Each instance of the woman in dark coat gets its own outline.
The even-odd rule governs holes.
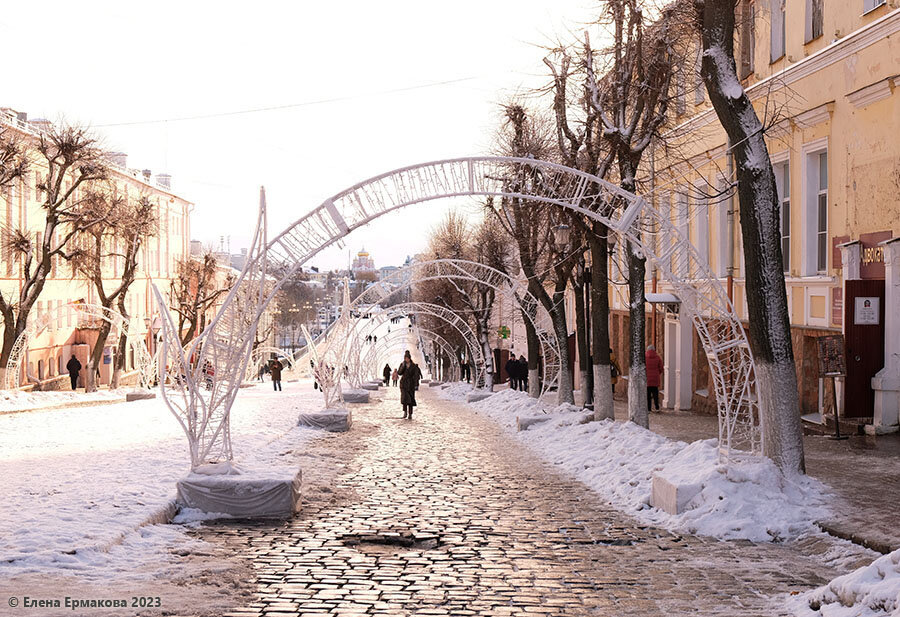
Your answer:
[[[389,364],[386,364],[383,370],[383,381],[385,386],[388,386],[392,372],[392,370]]]
[[[419,366],[412,361],[410,352],[407,350],[404,355],[404,360],[397,371],[400,376],[400,381],[401,403],[403,407],[404,415],[404,419],[412,419],[413,406],[416,407],[415,393],[422,375]]]

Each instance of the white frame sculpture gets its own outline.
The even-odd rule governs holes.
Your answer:
[[[7,364],[6,389],[15,389],[21,387],[22,362],[30,342],[48,329],[53,322],[61,319],[73,310],[79,320],[83,318],[106,321],[111,324],[110,336],[115,331],[115,342],[124,332],[130,350],[134,353],[134,364],[139,376],[139,387],[150,389],[154,373],[153,358],[149,352],[143,338],[131,336],[129,330],[129,321],[116,311],[96,304],[72,302],[57,307],[30,321],[27,328],[14,342]],[[75,330],[80,326],[76,323]]]
[[[224,345],[236,346],[230,356],[235,363],[249,361],[249,343],[235,331],[235,323],[256,328],[260,315],[283,283],[299,268],[325,248],[386,213],[415,204],[450,197],[485,197],[520,199],[560,207],[602,224],[627,239],[653,262],[681,300],[681,311],[692,319],[710,362],[718,410],[720,451],[725,459],[741,446],[757,454],[762,445],[761,417],[754,391],[753,360],[746,334],[723,287],[691,244],[672,223],[669,212],[659,212],[640,198],[601,178],[561,165],[535,159],[507,157],[469,157],[423,163],[398,169],[370,178],[334,195],[296,221],[269,242],[257,235],[240,281],[227,297],[218,315],[203,332],[194,348],[200,363],[214,357]],[[184,391],[184,408],[211,407],[206,413],[219,422],[204,422],[202,440],[223,439],[226,443],[220,450],[230,459],[229,411],[245,368],[243,364],[226,373],[223,386],[231,394],[215,397],[207,404],[195,389]],[[245,310],[234,298],[238,289],[255,283],[259,300],[254,318],[239,320]],[[269,261],[278,266],[277,282],[265,292],[257,277]],[[264,197],[261,201],[261,218],[264,222]]]

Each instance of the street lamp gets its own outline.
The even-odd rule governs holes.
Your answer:
[[[554,243],[559,250],[566,250],[569,244],[570,238],[570,226],[564,223],[561,223],[553,227]]]

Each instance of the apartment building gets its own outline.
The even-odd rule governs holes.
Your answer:
[[[131,317],[129,328],[130,337],[143,340],[152,353],[155,336],[161,325],[151,286],[155,282],[162,292],[168,293],[171,278],[175,276],[177,262],[189,255],[190,217],[193,204],[171,189],[171,177],[165,174],[154,175],[148,170],[128,169],[126,154],[108,153],[110,176],[119,194],[136,197],[145,195],[155,205],[159,223],[158,234],[144,242],[138,262],[138,274],[126,297],[126,306]],[[85,365],[89,348],[96,340],[97,323],[67,308],[75,304],[97,304],[96,289],[80,275],[74,275],[66,263],[60,260],[54,267],[29,318],[30,325],[46,324],[43,328],[34,331],[23,354],[20,369],[20,383],[38,384],[45,389],[57,388],[64,383],[65,364],[73,352]],[[37,182],[42,170],[38,160],[26,176],[0,193],[0,224],[5,228],[22,228],[37,234],[43,229],[44,220]],[[35,138],[45,121],[29,122],[26,115],[4,107],[0,112],[0,121],[4,128],[18,132],[25,138]],[[0,291],[16,296],[23,279],[20,264],[4,256],[0,269]],[[110,336],[100,369],[102,383],[108,383],[112,372],[112,357],[116,341]],[[107,289],[113,288],[122,275],[119,260],[111,260],[106,269],[108,274]],[[136,359],[129,352],[125,367],[132,368]]]
[[[804,414],[831,413],[830,391],[817,372],[816,336],[843,333],[846,342],[847,378],[837,389],[840,413],[875,432],[897,431],[900,378],[900,139],[900,5],[894,0],[740,0],[736,52],[742,84],[766,127],[766,138],[779,190],[782,251],[793,342]],[[677,77],[676,117],[668,136],[680,154],[676,161],[659,150],[653,154],[653,203],[671,214],[673,223],[685,233],[715,276],[730,287],[738,317],[747,319],[743,256],[737,198],[717,197],[733,175],[726,135],[708,101],[695,64],[687,63]],[[665,404],[676,409],[715,408],[705,354],[687,318],[660,310],[656,333],[648,329],[665,353]],[[613,284],[613,339],[623,353],[627,346],[627,289]],[[667,291],[665,281],[658,281],[658,292]]]

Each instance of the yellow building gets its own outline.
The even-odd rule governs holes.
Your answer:
[[[176,263],[189,254],[190,214],[193,204],[171,190],[171,178],[164,174],[153,176],[149,170],[127,169],[125,154],[108,153],[110,176],[120,194],[146,196],[155,204],[159,222],[158,234],[144,242],[138,262],[138,274],[126,297],[126,306],[131,317],[129,329],[132,336],[141,336],[152,350],[152,330],[158,330],[160,324],[150,284],[155,282],[164,293],[168,293],[170,279],[176,274]],[[23,357],[21,382],[40,382],[42,388],[56,388],[64,384],[65,364],[73,352],[85,365],[89,346],[96,340],[95,324],[89,324],[64,308],[69,303],[97,304],[95,287],[79,275],[73,278],[70,267],[61,262],[55,265],[40,296],[29,317],[30,324],[49,319],[46,329],[32,340]],[[0,193],[0,223],[5,228],[23,227],[33,232],[42,231],[44,219],[36,185],[41,168],[31,168],[25,177]],[[22,282],[21,265],[5,258],[0,265],[0,290],[15,297]],[[27,121],[25,115],[9,109],[1,109],[0,120],[4,129],[11,129],[29,138],[37,135],[37,125]],[[108,383],[111,373],[114,341],[111,336],[101,367],[101,383]],[[107,266],[108,278],[107,289],[113,288],[121,275],[121,267],[116,259]],[[132,368],[134,359],[128,356],[125,368]]]
[[[804,414],[831,411],[830,396],[817,372],[816,336],[844,333],[848,361],[846,384],[838,389],[840,412],[877,432],[897,430],[900,383],[900,164],[900,11],[896,0],[741,0],[735,52],[743,85],[766,128],[766,139],[775,171],[781,203],[782,246],[793,341]],[[739,317],[747,319],[744,275],[737,198],[718,198],[732,174],[726,135],[709,103],[695,66],[684,66],[677,79],[676,118],[667,136],[679,154],[677,161],[657,150],[653,162],[653,199],[656,207],[672,212],[672,221],[688,236],[712,271],[726,286],[732,277],[734,303]],[[705,357],[687,321],[671,316],[660,320],[659,332],[666,366],[665,402],[678,409],[713,407]],[[625,318],[626,297],[611,286],[619,323]],[[613,322],[613,340],[625,345],[626,330]]]

